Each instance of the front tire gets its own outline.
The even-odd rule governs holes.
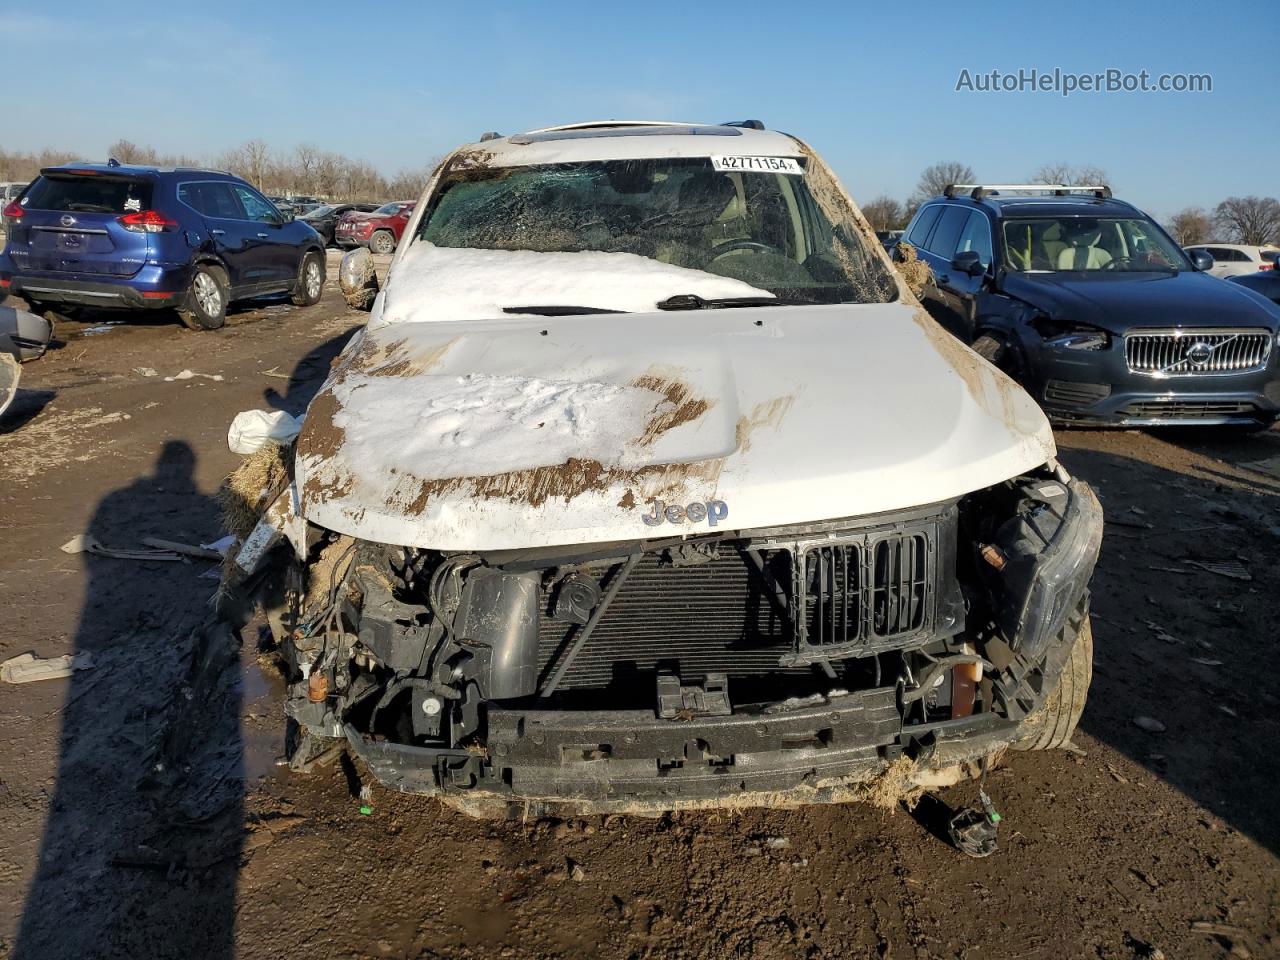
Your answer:
[[[369,244],[371,252],[381,255],[388,255],[394,253],[396,243],[394,236],[390,231],[384,230],[379,230],[374,233],[370,239]]]
[[[224,326],[229,298],[229,282],[226,274],[220,267],[209,265],[199,265],[196,269],[183,304],[177,310],[184,325],[193,330],[212,330]]]
[[[325,278],[324,261],[319,253],[313,251],[307,253],[302,259],[291,297],[292,303],[297,306],[304,307],[313,305],[321,300]]]
[[[1071,741],[1084,709],[1091,680],[1093,644],[1088,603],[1083,603],[1071,614],[1064,625],[1062,641],[1071,640],[1071,651],[1059,677],[1057,686],[1048,696],[1043,706],[1031,714],[1019,725],[1018,738],[1011,746],[1018,750],[1045,750],[1059,748]]]

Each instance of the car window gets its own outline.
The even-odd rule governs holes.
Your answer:
[[[926,249],[937,256],[948,259],[953,256],[962,230],[967,222],[969,211],[959,206],[950,206],[945,208],[937,226],[929,240]]]
[[[956,248],[955,254],[970,251],[978,252],[981,262],[984,267],[990,266],[992,259],[992,248],[990,223],[984,215],[976,211],[971,211],[967,222],[962,232]]]
[[[92,175],[72,176],[42,176],[37,179],[23,200],[23,207],[34,210],[123,214],[151,209],[152,183],[148,180]]]
[[[1047,273],[1061,271],[1175,271],[1189,268],[1186,255],[1149,221],[1141,218],[1119,218],[1070,215],[1065,216],[1007,219],[1003,223],[1004,258],[1011,270],[1034,273]]]
[[[937,220],[942,208],[936,204],[921,211],[906,237],[906,241],[919,248],[923,248],[931,230]]]
[[[266,199],[249,188],[239,185],[234,185],[233,188],[244,209],[246,219],[254,221],[273,223],[280,222],[281,217],[277,210]]]
[[[1265,250],[1260,252],[1261,261],[1275,265],[1280,257],[1280,251]]]
[[[227,184],[215,181],[199,181],[179,184],[178,190],[179,200],[206,216],[219,219],[242,219],[243,215],[235,198]]]

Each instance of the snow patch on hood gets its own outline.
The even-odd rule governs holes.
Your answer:
[[[422,240],[414,242],[393,266],[394,284],[389,281],[381,303],[369,321],[370,330],[393,324],[504,318],[504,307],[574,305],[637,313],[654,311],[658,302],[676,294],[696,294],[706,299],[773,295],[744,282],[627,253],[514,251],[439,247]]]
[[[370,474],[391,476],[427,473],[435,479],[488,475],[562,464],[571,458],[588,458],[606,466],[626,464],[626,446],[640,435],[659,406],[670,404],[664,395],[641,386],[479,374],[419,377],[408,391],[402,378],[353,373],[333,386],[339,409],[332,422],[347,435],[346,455]]]

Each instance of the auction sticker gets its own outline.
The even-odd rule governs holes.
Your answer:
[[[804,176],[804,170],[795,158],[787,157],[757,156],[720,156],[714,155],[710,157],[714,170],[721,172],[764,172],[800,176]]]

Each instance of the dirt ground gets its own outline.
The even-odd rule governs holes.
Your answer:
[[[1063,461],[1096,485],[1109,515],[1095,587],[1096,678],[1075,752],[1013,755],[988,781],[1003,818],[1000,852],[985,861],[963,858],[937,836],[946,806],[972,803],[975,787],[961,784],[910,813],[851,806],[781,811],[548,821],[474,822],[431,801],[363,787],[354,768],[341,763],[308,778],[281,769],[281,686],[247,638],[225,685],[190,700],[192,771],[157,769],[155,748],[192,654],[191,631],[208,613],[212,562],[143,562],[61,552],[59,546],[86,530],[111,547],[136,547],[144,535],[200,544],[221,535],[213,493],[237,460],[225,444],[233,413],[257,406],[301,412],[359,317],[330,289],[316,308],[258,304],[236,312],[223,332],[191,333],[164,318],[99,316],[59,326],[57,349],[24,368],[21,395],[0,423],[0,657],[91,652],[94,666],[69,679],[0,687],[0,957],[307,958],[981,958],[1280,957],[1280,828],[1276,816],[1280,699],[1275,605],[1280,579],[1280,430],[1245,438],[1210,432],[1060,432]]]

